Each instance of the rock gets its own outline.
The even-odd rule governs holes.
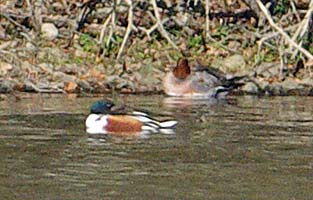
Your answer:
[[[313,81],[311,77],[306,77],[302,79],[302,84],[308,86],[313,86]]]
[[[43,37],[47,39],[48,40],[54,40],[59,35],[59,31],[58,30],[53,23],[43,23],[41,27],[41,30]]]
[[[54,72],[53,75],[53,80],[55,81],[70,82],[75,82],[76,78],[76,77],[72,75],[68,75],[62,72],[57,71],[59,72]]]
[[[77,83],[80,88],[84,91],[92,91],[92,88],[90,84],[85,80],[78,80]]]
[[[14,68],[13,67],[11,64],[3,62],[0,62],[0,76],[4,76],[10,71]]]
[[[88,57],[88,53],[84,51],[82,50],[84,49],[81,49],[77,48],[74,53],[74,56],[77,58],[87,58]]]
[[[4,94],[0,94],[0,101],[8,100],[8,96]]]
[[[235,41],[229,41],[227,46],[229,46],[227,47],[233,50],[238,51],[238,50],[242,45],[242,43],[238,41],[234,40]]]
[[[282,89],[283,89],[283,93],[286,95],[301,95],[306,92],[305,89],[305,87],[295,80],[290,78],[287,79],[281,83]]]
[[[13,81],[8,80],[4,79],[5,80],[0,80],[0,93],[9,93],[13,91],[14,85],[15,85]]]
[[[187,24],[187,23],[190,18],[189,19],[188,13],[184,12],[179,12],[174,19],[177,24],[182,27],[189,27],[185,25]]]
[[[24,82],[23,91],[26,92],[38,92],[38,88],[35,84],[28,80],[25,80]]]
[[[49,84],[52,86],[54,87],[52,88],[56,88],[62,90],[63,90],[65,86],[65,83],[63,82],[54,82]]]
[[[304,87],[305,86],[298,84],[300,83],[296,81],[293,79],[289,78],[287,79],[281,83],[282,87],[287,91],[292,90],[303,89]]]
[[[45,62],[46,63],[60,63],[65,61],[63,60],[69,60],[70,58],[69,54],[66,54],[62,49],[55,47],[53,48],[41,48],[37,55],[38,60],[41,60]],[[56,65],[55,67],[57,67]],[[57,68],[56,70],[58,70]]]
[[[66,91],[68,93],[73,93],[77,92],[79,88],[78,89],[78,85],[74,82],[66,82],[64,85],[64,91]]]
[[[7,35],[4,28],[0,25],[0,40],[4,40],[8,39]]]
[[[40,63],[39,65],[38,63],[38,67],[42,70],[43,73],[52,74],[53,74],[53,65],[49,63]]]
[[[310,88],[306,88],[295,80],[290,78],[289,78],[284,81],[280,83],[278,82],[273,83],[268,85],[265,89],[268,94],[273,95],[308,95],[309,91],[310,93]]]
[[[77,65],[78,64],[72,63],[74,64],[65,64],[64,66],[60,67],[59,66],[60,71],[66,74],[73,75],[77,75],[79,73],[80,69]]]
[[[38,48],[33,44],[31,42],[27,42],[25,46],[26,46],[26,47],[29,51],[33,51],[34,52],[38,50]]]
[[[276,83],[272,83],[274,84],[270,84],[265,87],[265,90],[266,94],[275,96],[284,95],[282,86],[280,85],[282,84]]]
[[[54,11],[58,12],[62,12],[64,9],[63,5],[59,2],[54,2],[54,4],[53,2],[51,6],[54,10]]]
[[[257,67],[255,71],[257,76],[264,77],[262,78],[279,77],[281,75],[280,72],[280,64],[278,63],[263,63]],[[284,72],[283,76],[287,75]]]
[[[213,60],[211,64],[212,67],[220,70],[224,72],[225,73],[237,73],[242,71],[245,70],[246,64],[245,60],[244,60],[243,56],[239,55],[233,55],[221,60],[220,58]]]
[[[241,89],[241,91],[245,93],[246,94],[259,94],[260,92],[260,90],[258,86],[253,82],[249,82],[245,84]]]
[[[27,72],[28,71],[34,71],[35,67],[27,61],[23,61],[20,66],[21,67],[21,71]]]

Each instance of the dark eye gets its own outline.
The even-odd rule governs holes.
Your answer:
[[[95,120],[96,121],[100,121],[101,120],[101,116]]]

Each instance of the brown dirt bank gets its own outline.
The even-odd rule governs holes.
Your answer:
[[[132,1],[94,1],[90,0],[82,1],[0,1],[0,93],[11,93],[15,91],[45,93],[76,93],[80,94],[113,93],[162,93],[162,78],[179,57],[186,56],[192,65],[202,64],[219,70],[233,76],[246,76],[245,84],[234,92],[238,94],[273,95],[312,95],[313,81],[311,74],[312,62],[306,57],[313,51],[312,38],[312,19],[304,17],[309,13],[309,1],[299,1],[288,4],[282,0],[262,2],[268,6],[272,19],[287,35],[287,39],[268,22],[266,14],[262,12],[255,1],[232,1],[214,0],[208,5],[203,1],[145,1],[136,0]],[[304,54],[288,41],[288,33],[301,46],[307,50],[309,54]]]
[[[23,70],[17,66],[1,62],[3,76],[0,80],[0,93],[11,93],[16,91],[23,92],[48,93],[66,93],[89,94],[119,93],[128,94],[163,94],[162,83],[162,78],[169,67],[175,65],[174,61],[170,64],[165,64],[160,60],[155,60],[147,59],[140,62],[118,64],[118,63],[106,66],[99,64],[93,66],[83,67],[78,64],[72,63],[62,65],[62,67],[56,67],[49,63],[40,63],[37,67],[33,67],[26,62],[23,63]],[[304,68],[299,70],[295,77],[292,73],[292,69],[287,69],[282,72],[279,63],[263,63],[255,69],[247,71],[245,66],[243,72],[238,68],[234,69],[234,66],[241,67],[245,62],[241,55],[227,57],[222,61],[218,59],[211,63],[211,68],[217,63],[220,69],[236,72],[226,72],[229,74],[247,77],[241,87],[231,93],[236,94],[271,95],[313,95],[313,81]],[[115,63],[112,60],[107,62]],[[195,64],[195,61],[191,62]]]

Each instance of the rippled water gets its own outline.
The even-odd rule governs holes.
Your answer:
[[[309,97],[234,97],[231,102],[186,101],[160,96],[122,96],[121,99],[132,106],[161,113],[171,114],[180,122],[174,135],[157,134],[144,137],[89,136],[84,129],[84,119],[92,102],[100,98],[71,98],[67,96],[46,96],[34,95],[20,101],[9,100],[0,102],[0,193],[1,199],[174,199],[313,199],[313,132],[313,108],[310,106],[313,98]]]

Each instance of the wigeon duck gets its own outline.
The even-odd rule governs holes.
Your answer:
[[[150,133],[155,133],[159,132],[164,133],[173,133],[173,130],[177,124],[177,121],[172,120],[160,122],[150,117],[147,113],[139,111],[135,111],[128,112],[125,106],[116,106],[111,101],[101,100],[96,102],[91,106],[90,113],[85,122],[86,128],[86,132],[92,134],[106,134],[127,135],[131,135],[143,133],[143,134]]]
[[[229,90],[235,87],[236,83],[235,85],[233,78],[227,79],[211,69],[203,68],[199,68],[192,72],[188,64],[188,60],[184,58],[180,58],[177,63],[176,67],[172,71],[167,73],[163,80],[163,85],[165,93],[170,96],[185,97],[194,97],[217,98],[223,98],[227,95]]]

